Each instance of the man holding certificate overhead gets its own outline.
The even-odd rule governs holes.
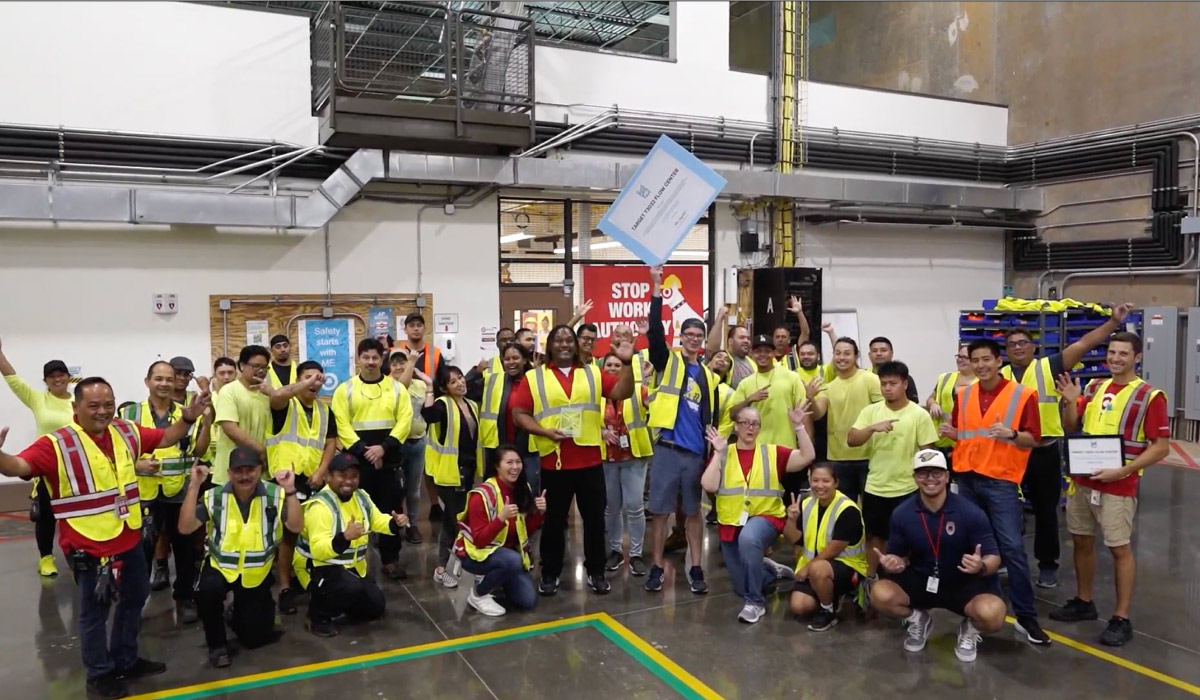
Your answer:
[[[1158,464],[1169,452],[1170,425],[1165,394],[1137,377],[1134,371],[1141,359],[1142,341],[1135,333],[1118,332],[1109,339],[1106,362],[1113,375],[1108,379],[1093,379],[1082,392],[1078,380],[1061,374],[1055,384],[1064,398],[1063,424],[1068,433],[1078,430],[1082,419],[1082,437],[1068,438],[1067,452],[1074,488],[1067,501],[1067,525],[1074,544],[1074,558],[1078,595],[1049,616],[1058,621],[1097,620],[1098,614],[1092,597],[1095,568],[1094,540],[1098,530],[1115,561],[1116,607],[1099,642],[1109,646],[1121,646],[1133,639],[1129,613],[1135,578],[1135,558],[1130,545],[1141,469]],[[1110,454],[1103,464],[1095,460],[1106,449]],[[1108,436],[1112,439],[1088,440],[1087,436]]]

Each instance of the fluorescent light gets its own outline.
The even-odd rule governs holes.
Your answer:
[[[621,243],[614,241],[607,241],[591,245],[588,250],[599,250],[620,247]],[[565,254],[565,247],[562,248],[556,248],[554,251],[555,254]],[[579,246],[572,246],[572,253],[579,253]]]
[[[525,233],[519,233],[515,234],[505,235],[499,238],[499,242],[502,244],[513,243],[523,240],[533,238],[532,235]]]

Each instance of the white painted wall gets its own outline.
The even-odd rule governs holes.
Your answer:
[[[150,361],[182,354],[191,357],[201,372],[210,361],[209,294],[317,294],[325,292],[323,240],[319,232],[310,236],[222,235],[202,232],[76,231],[0,229],[0,300],[0,334],[5,352],[26,381],[40,386],[39,368],[52,357],[80,367],[85,375],[104,375],[114,386],[120,401],[144,396],[143,374]],[[478,361],[478,328],[498,323],[497,205],[494,197],[448,217],[434,209],[422,215],[423,289],[432,294],[434,311],[459,313],[461,345],[456,363],[466,368]],[[331,281],[334,293],[393,294],[417,292],[415,206],[361,201],[342,211],[330,226]],[[35,438],[31,416],[6,388],[0,389],[0,426],[12,426],[8,447],[19,449]],[[151,295],[156,292],[177,292],[181,309],[175,316],[156,316],[151,309]]]
[[[0,2],[0,96],[0,122],[81,128],[288,141],[305,145],[317,143],[316,121],[311,115],[308,19],[302,16],[175,2]]]

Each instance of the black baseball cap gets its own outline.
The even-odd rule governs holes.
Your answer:
[[[249,467],[253,468],[262,466],[262,458],[257,450],[247,447],[237,447],[230,453],[229,464],[229,469]]]
[[[328,469],[331,471],[340,471],[353,468],[361,470],[361,464],[357,457],[350,453],[346,452],[340,452],[334,456],[330,462]]]
[[[193,363],[189,358],[181,356],[176,356],[169,361],[170,366],[176,371],[188,373],[195,373],[195,368]]]
[[[54,373],[59,372],[70,374],[69,370],[65,362],[58,360],[52,360],[44,364],[43,373],[43,379]]]
[[[754,336],[751,347],[756,348],[764,346],[773,347],[774,345],[772,338],[770,336],[763,334],[759,334]]]
[[[283,343],[290,343],[290,342],[287,336],[282,334],[275,334],[270,340],[270,346],[273,347],[278,344]]]
[[[415,322],[419,322],[424,325],[426,324],[425,317],[419,312],[415,311],[409,313],[405,318],[404,325],[408,325]]]

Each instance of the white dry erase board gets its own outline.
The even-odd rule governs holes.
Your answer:
[[[860,344],[860,352],[865,356],[866,349],[861,347],[857,313],[857,309],[830,309],[822,311],[822,323],[832,323],[837,337],[849,337]],[[822,341],[822,362],[827,364],[832,361],[832,343],[827,335],[819,329],[815,331],[820,334]]]

